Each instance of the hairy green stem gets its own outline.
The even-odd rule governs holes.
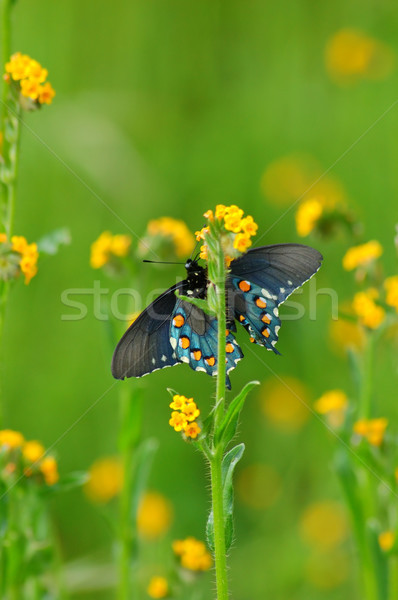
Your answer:
[[[228,600],[228,592],[227,561],[225,538],[225,520],[223,498],[222,465],[223,455],[223,447],[214,447],[210,461],[212,502],[214,525],[214,552],[216,576],[217,600]],[[225,410],[226,361],[226,300],[225,285],[226,273],[223,250],[219,241],[217,256],[217,265],[215,282],[217,299],[218,341],[217,373],[216,406],[214,427],[215,433],[220,426]]]

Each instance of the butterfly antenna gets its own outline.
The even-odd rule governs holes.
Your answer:
[[[144,258],[142,262],[149,263],[160,264],[179,265],[183,265],[186,263],[178,262],[160,261],[149,260]]]

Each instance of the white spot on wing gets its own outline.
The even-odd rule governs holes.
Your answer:
[[[175,350],[177,346],[177,341],[174,337],[170,337],[170,343],[173,349]]]
[[[166,362],[167,358],[166,355],[162,355],[161,360],[162,362]]]

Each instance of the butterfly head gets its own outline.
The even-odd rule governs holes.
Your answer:
[[[198,264],[197,260],[188,259],[185,264],[187,275],[188,288],[196,295],[201,296],[204,292],[206,288],[207,280],[207,270],[203,267]]]

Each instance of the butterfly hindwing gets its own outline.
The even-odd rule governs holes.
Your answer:
[[[193,370],[201,371],[213,376],[217,375],[218,369],[217,361],[218,333],[218,324],[216,319],[204,313],[201,309],[186,301],[180,301],[176,305],[172,318],[170,329],[170,343],[174,349],[179,360],[188,364]],[[234,368],[243,355],[233,335],[228,333],[226,341],[226,365],[227,373]]]
[[[127,377],[141,377],[158,369],[174,365],[180,362],[174,350],[170,344],[169,334],[171,318],[177,301],[175,293],[177,289],[183,289],[185,282],[181,283],[172,287],[160,296],[142,312],[125,333],[117,345],[112,361],[112,373],[115,378],[120,379]]]

